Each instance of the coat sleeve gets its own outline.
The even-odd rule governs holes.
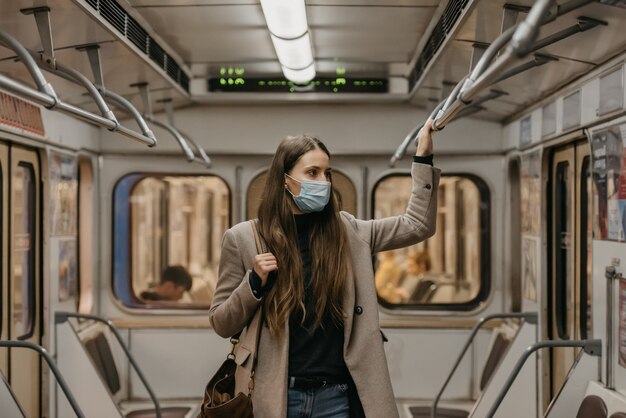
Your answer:
[[[216,333],[224,338],[228,338],[243,330],[249,323],[261,301],[254,296],[250,284],[249,277],[250,271],[246,271],[235,235],[232,230],[227,230],[223,237],[218,274],[218,280],[212,303],[209,312],[209,320]]]
[[[413,163],[411,171],[412,179],[412,189],[406,212],[402,215],[366,221],[357,219],[344,212],[344,216],[363,240],[370,244],[372,254],[382,251],[391,250],[412,245],[422,241],[434,235],[436,228],[437,194],[440,175],[440,170],[425,164]]]

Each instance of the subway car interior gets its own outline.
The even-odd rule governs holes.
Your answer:
[[[130,417],[196,418],[207,382],[228,354],[231,343],[211,329],[208,313],[215,292],[224,233],[234,225],[257,217],[273,153],[283,137],[307,133],[319,137],[331,151],[333,191],[343,210],[362,220],[403,214],[411,191],[411,161],[419,131],[429,117],[434,119],[434,165],[443,171],[437,192],[436,234],[419,244],[354,261],[374,268],[381,332],[398,413],[401,418],[626,417],[626,167],[626,0],[0,0],[0,414],[2,418]],[[163,298],[162,273],[174,265],[191,276],[191,286],[175,298]]]

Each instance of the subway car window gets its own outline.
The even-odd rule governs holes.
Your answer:
[[[13,212],[12,224],[15,249],[14,254],[15,258],[12,263],[12,277],[14,281],[12,300],[13,307],[12,311],[11,326],[18,338],[28,338],[33,329],[35,309],[34,303],[35,297],[35,258],[35,238],[34,234],[35,220],[35,178],[32,166],[26,163],[20,163],[12,176],[13,186],[15,193],[15,200],[12,204]]]
[[[343,173],[333,170],[332,175],[332,183],[341,209],[350,213],[356,215],[357,198],[356,189],[351,179]],[[260,205],[267,176],[267,170],[256,176],[250,183],[247,193],[247,205],[246,214],[248,219],[252,219],[258,217],[258,210]]]
[[[489,206],[488,188],[483,181],[473,176],[451,175],[441,177],[438,195],[437,228],[434,236],[423,242],[410,247],[377,254],[375,280],[379,300],[382,305],[394,309],[437,309],[470,310],[487,297],[489,290],[489,279],[487,258]],[[375,219],[404,214],[411,190],[411,175],[393,175],[384,178],[376,184],[373,198]]]
[[[129,175],[118,182],[115,191],[114,289],[117,297],[125,304],[134,307],[152,307],[185,308],[208,307],[211,302],[216,283],[221,239],[230,222],[230,192],[225,182],[217,176],[205,176]]]

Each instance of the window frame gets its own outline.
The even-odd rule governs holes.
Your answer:
[[[587,275],[587,266],[592,260],[588,256],[588,246],[594,239],[588,235],[588,230],[589,226],[592,222],[591,214],[588,210],[593,198],[592,194],[589,189],[593,187],[588,188],[588,181],[592,181],[591,155],[587,155],[582,158],[581,167],[581,172],[575,174],[580,175],[581,179],[579,192],[581,197],[580,208],[580,254],[577,254],[579,262],[580,280],[580,292],[579,331],[582,339],[589,339],[589,334],[593,334],[593,328],[588,329],[587,325],[593,326],[593,311],[592,306],[593,286],[588,286],[593,284],[591,275]],[[589,300],[590,304],[586,304]]]
[[[77,309],[79,313],[85,314],[89,314],[93,312],[95,307],[94,282],[94,270],[93,266],[94,262],[94,247],[93,240],[89,240],[89,236],[95,236],[94,232],[95,226],[93,212],[94,208],[95,184],[95,174],[93,161],[91,156],[86,154],[77,154],[77,180],[78,184],[77,191],[77,271],[78,275],[77,282]]]
[[[37,296],[36,298],[37,286],[37,228],[36,224],[37,220],[37,180],[35,167],[31,161],[20,160],[15,167],[24,169],[30,173],[32,185],[28,195],[28,203],[31,210],[29,215],[28,224],[32,226],[30,255],[28,259],[31,275],[23,279],[28,283],[28,310],[29,320],[28,324],[24,324],[24,334],[14,337],[18,340],[22,341],[31,339],[34,335],[36,327],[37,315]],[[15,312],[12,296],[10,311]],[[10,321],[10,325],[13,329],[13,319],[11,316]],[[11,269],[15,260],[11,260]],[[11,277],[11,281],[14,282],[14,277]],[[11,180],[13,180],[13,174],[11,174]]]
[[[568,314],[569,278],[568,273],[569,257],[576,255],[569,252],[570,248],[563,248],[560,244],[555,250],[555,260],[557,277],[554,281],[554,321],[558,338],[564,340],[570,339],[568,327],[569,321]],[[570,194],[575,192],[574,187],[571,182],[575,179],[567,178],[569,169],[571,171],[570,161],[560,161],[556,163],[555,172],[555,200],[558,204],[554,209],[554,215],[557,220],[556,231],[561,234],[568,229],[569,225],[570,208],[568,206]],[[559,236],[556,236],[557,242],[561,242]],[[574,231],[569,231],[570,237]]]
[[[132,214],[130,198],[136,187],[143,179],[151,177],[155,178],[170,177],[215,177],[222,181],[227,191],[227,199],[229,207],[228,214],[228,227],[233,227],[233,213],[234,209],[232,188],[225,178],[212,172],[204,173],[152,172],[128,172],[119,177],[113,185],[111,203],[112,207],[111,216],[111,256],[112,262],[110,287],[112,298],[125,308],[140,314],[149,311],[205,311],[209,307],[205,305],[184,303],[180,306],[172,305],[165,306],[151,305],[140,300],[134,292],[132,281],[132,267],[130,263],[132,259]],[[124,204],[125,210],[122,217],[116,210],[117,203]],[[122,196],[117,195],[120,186],[128,187]]]
[[[466,172],[447,172],[440,177],[460,177],[472,181],[478,190],[480,199],[479,217],[480,223],[480,233],[479,237],[481,246],[480,259],[480,268],[481,273],[479,290],[476,296],[472,300],[462,303],[452,303],[422,304],[416,303],[400,304],[390,303],[382,298],[376,293],[378,304],[391,313],[396,312],[423,312],[444,311],[469,312],[479,309],[489,299],[492,287],[491,282],[491,267],[489,257],[491,250],[491,194],[487,182],[477,175]],[[371,189],[370,198],[370,210],[373,218],[376,208],[376,190],[382,182],[392,177],[411,177],[411,171],[394,171],[377,178]],[[372,265],[376,266],[376,254],[372,254]]]
[[[8,228],[5,230],[4,218],[5,214],[4,211],[5,201],[4,194],[5,190],[4,185],[4,161],[0,158],[0,255],[6,262],[0,264],[0,339],[3,338],[4,325],[5,299],[4,300],[5,292],[5,285],[8,284],[8,271],[5,279],[5,265],[9,259],[4,253],[5,248],[4,243],[5,242],[4,235],[5,231],[8,234]],[[0,148],[0,156],[3,156],[2,152],[2,148]],[[0,147],[2,147],[3,143],[0,143]],[[2,365],[1,360],[0,362],[0,368]]]

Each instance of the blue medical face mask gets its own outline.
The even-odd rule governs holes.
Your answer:
[[[292,196],[298,208],[304,213],[319,212],[323,210],[330,200],[331,188],[331,183],[327,181],[321,181],[305,180],[299,181],[287,174],[284,175],[300,184],[301,186],[300,194],[296,196],[287,189]]]

